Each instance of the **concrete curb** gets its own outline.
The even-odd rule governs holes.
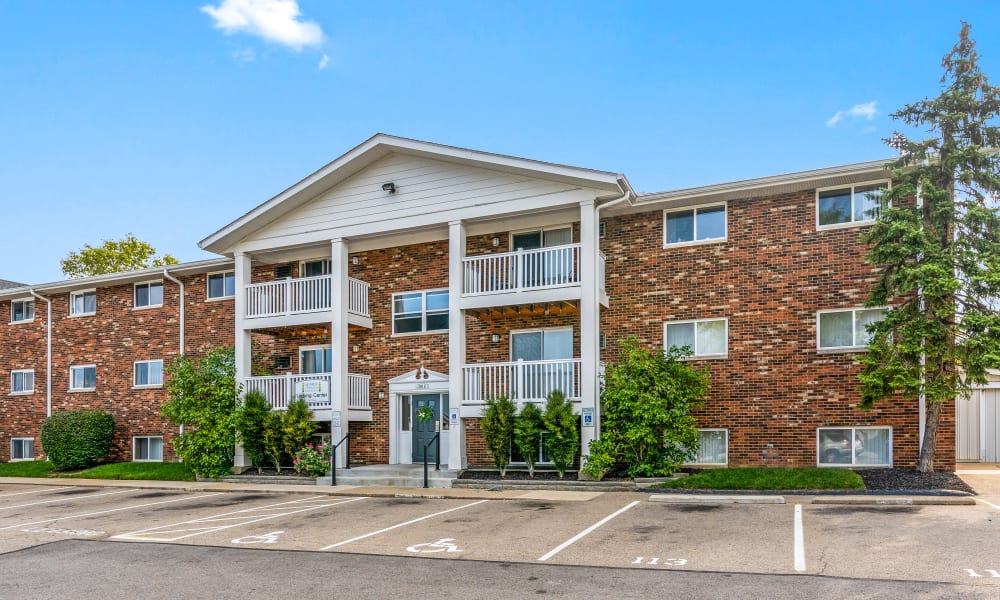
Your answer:
[[[770,495],[702,495],[676,494],[654,494],[649,497],[649,502],[657,502],[679,504],[785,504],[785,500],[782,496]]]
[[[876,496],[820,496],[813,498],[812,504],[848,505],[857,506],[863,505],[872,506],[913,506],[942,505],[951,506],[976,505],[975,497],[967,496]]]

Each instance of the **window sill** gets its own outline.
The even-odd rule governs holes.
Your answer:
[[[68,318],[76,318],[94,316],[96,315],[96,310],[95,312],[79,313],[70,314]]]
[[[35,460],[34,456],[30,458],[12,459],[11,458],[9,462],[31,462],[35,461]]]
[[[820,231],[844,229],[848,229],[868,226],[872,225],[877,221],[873,220],[868,220],[864,221],[855,221],[844,223],[840,223],[825,225],[816,224],[816,231]]]
[[[34,318],[30,319],[29,319],[14,321],[12,321],[8,324],[13,325],[26,324],[34,322]]]
[[[36,392],[33,390],[29,390],[31,391],[13,391],[9,393],[9,396],[27,396],[32,395]]]
[[[156,304],[158,305],[138,306],[133,306],[131,310],[135,311],[139,311],[152,309],[161,308],[165,305],[162,304]]]
[[[819,348],[817,350],[817,354],[841,354],[850,353],[865,352],[868,346],[852,346],[850,347]]]
[[[685,361],[712,360],[720,360],[729,358],[727,354],[698,355],[687,356],[679,358],[678,360]]]
[[[132,462],[139,463],[161,463],[164,461],[161,459],[137,459],[133,458]]]
[[[390,336],[393,338],[401,338],[410,337],[431,335],[440,334],[446,334],[450,331],[446,329],[439,330],[425,331],[416,332],[398,333],[394,333]]]
[[[70,393],[81,393],[94,392],[96,391],[96,387],[92,388],[79,388],[77,389],[71,388],[67,391]]]
[[[235,295],[230,296],[214,297],[208,297],[204,300],[207,302],[216,302],[228,300],[235,300]]]
[[[132,388],[133,390],[154,389],[161,389],[163,386],[163,384],[148,384],[144,385],[133,385]]]
[[[690,247],[708,245],[724,243],[728,241],[728,237],[723,238],[715,238],[703,240],[690,241],[684,242],[664,243],[664,249]]]

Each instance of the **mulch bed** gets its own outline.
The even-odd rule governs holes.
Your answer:
[[[503,478],[501,478],[498,471],[492,470],[483,470],[467,469],[460,474],[459,479],[466,480],[486,480],[495,481],[499,480],[514,481],[539,481],[578,480],[578,475],[576,471],[568,472],[561,479],[556,471],[542,471],[536,470],[533,479],[527,471],[515,470],[508,470]]]
[[[854,471],[861,476],[867,489],[871,491],[939,490],[951,490],[971,493],[975,493],[973,489],[956,475],[948,472],[922,473],[914,469],[890,468],[882,469],[858,469]]]

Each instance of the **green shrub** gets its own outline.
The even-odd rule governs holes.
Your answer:
[[[285,455],[293,457],[310,442],[318,426],[305,400],[300,398],[290,402],[282,418],[282,447]]]
[[[606,366],[605,385],[601,395],[601,437],[588,445],[589,454],[582,467],[583,472],[599,480],[616,466],[623,466],[631,477],[642,476],[650,477],[669,475],[697,452],[700,438],[691,411],[700,404],[709,387],[709,371],[695,368],[681,359],[690,351],[648,349],[641,346],[635,337],[621,341],[620,362]]]
[[[76,410],[56,413],[46,419],[41,428],[41,439],[43,450],[57,470],[85,468],[97,463],[109,453],[114,432],[114,419],[109,413],[96,410]]]
[[[267,458],[280,474],[283,454],[282,434],[283,418],[282,412],[276,411],[271,411],[265,419],[262,435],[262,441],[265,454]]]
[[[172,439],[178,457],[197,474],[206,477],[216,478],[232,473],[236,438],[235,415],[238,390],[235,378],[235,363],[234,350],[230,348],[219,348],[207,354],[200,361],[181,356],[167,367],[166,388],[170,399],[162,406],[163,414],[176,425],[186,425],[184,433]]]
[[[573,413],[572,403],[566,398],[563,392],[557,390],[550,393],[547,400],[546,408],[542,416],[542,420],[548,433],[545,439],[546,448],[560,476],[564,476],[566,471],[572,466],[580,443],[578,426],[579,417]]]
[[[245,453],[260,472],[267,458],[264,440],[265,423],[272,411],[270,404],[264,395],[258,391],[252,391],[247,393],[236,411],[236,426],[239,440]]]
[[[524,459],[528,467],[530,476],[534,477],[534,470],[538,455],[544,427],[542,419],[542,413],[537,406],[531,403],[526,403],[515,420],[514,427],[514,442]]]
[[[489,398],[483,415],[480,421],[480,426],[486,446],[502,478],[505,474],[510,458],[511,442],[513,437],[516,408],[515,404],[506,397],[502,396],[498,398]]]

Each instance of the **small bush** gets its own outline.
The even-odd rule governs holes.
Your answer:
[[[264,395],[258,391],[251,391],[246,394],[241,404],[237,407],[236,416],[236,425],[239,441],[247,455],[260,472],[267,458],[267,454],[264,441],[265,424],[272,410],[270,404]]]
[[[312,412],[305,401],[301,398],[291,401],[282,418],[282,447],[286,456],[293,457],[310,442],[318,426],[313,419]]]
[[[534,478],[534,470],[538,455],[544,427],[542,419],[542,414],[538,407],[527,402],[516,419],[514,425],[514,442],[527,464],[530,476]]]
[[[578,427],[579,417],[573,413],[572,403],[566,398],[564,393],[557,390],[549,394],[546,407],[542,417],[545,428],[548,432],[545,442],[550,456],[560,476],[563,477],[568,468],[572,466],[580,444]]]
[[[54,414],[46,419],[41,428],[41,440],[43,449],[55,468],[61,470],[85,468],[96,464],[110,452],[114,428],[114,418],[106,412],[94,410],[73,410]]]
[[[502,478],[505,474],[510,458],[511,441],[513,436],[516,407],[514,403],[504,396],[497,398],[489,398],[483,415],[480,421],[480,426],[486,446]]]
[[[282,436],[283,414],[278,411],[271,411],[265,419],[262,435],[263,446],[266,457],[280,474],[283,454]]]

